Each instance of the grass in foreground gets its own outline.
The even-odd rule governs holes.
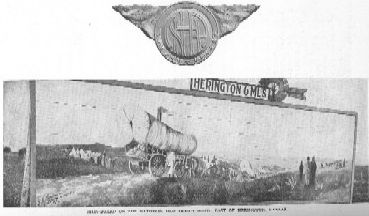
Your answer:
[[[24,162],[23,158],[18,157],[18,153],[8,153],[4,154],[3,173],[3,190],[4,188],[3,195],[3,203],[4,207],[19,207],[20,205],[21,194],[23,181],[24,167]]]

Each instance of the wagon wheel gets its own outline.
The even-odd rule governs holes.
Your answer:
[[[145,169],[146,167],[144,163],[144,162],[139,161],[135,160],[130,160],[128,166],[129,164],[129,169],[132,174],[143,174],[145,173]]]
[[[161,177],[166,171],[165,157],[162,155],[154,155],[150,158],[149,165],[149,170],[151,175],[155,177]]]

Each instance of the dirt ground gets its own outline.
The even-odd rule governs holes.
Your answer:
[[[133,175],[125,173],[105,174],[89,175],[85,176],[51,179],[37,179],[37,206],[44,206],[140,206],[163,205],[201,205],[224,204],[253,204],[268,201],[279,202],[300,201],[317,202],[342,203],[349,202],[350,178],[349,172],[345,170],[333,171],[322,173],[317,176],[317,184],[313,187],[308,187],[297,179],[297,173],[285,173],[269,178],[238,182],[236,181],[225,181],[221,179],[207,178],[170,179],[168,178],[153,178],[149,174],[139,175]]]
[[[113,206],[119,206],[123,200],[127,199],[128,193],[130,189],[153,183],[156,180],[148,175],[134,176],[122,173],[120,174],[111,174],[91,175],[79,177],[73,177],[61,179],[38,179],[36,193],[37,201],[37,206]]]
[[[285,174],[277,177],[248,182],[227,181],[211,178],[206,179],[198,178],[171,180],[167,178],[158,179],[152,177],[148,174],[142,175],[132,175],[126,172],[104,173],[98,173],[87,175],[37,179],[37,206],[136,206],[161,205],[165,204],[174,205],[242,204],[251,204],[268,199],[272,201],[301,200],[317,200],[321,202],[328,202],[333,199],[339,202],[346,202],[349,195],[347,191],[351,177],[343,169],[342,172],[327,173],[317,176],[317,183],[315,189],[307,188],[297,180],[297,174]],[[23,175],[24,160],[15,153],[4,155],[4,171],[3,175],[4,183],[4,207],[19,206]],[[368,202],[368,166],[355,168],[355,176],[353,202]]]

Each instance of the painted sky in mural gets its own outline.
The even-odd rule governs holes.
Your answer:
[[[182,132],[196,135],[198,142],[198,148],[195,154],[212,154],[221,155],[227,158],[251,158],[259,161],[264,158],[303,157],[307,155],[317,155],[324,158],[350,158],[352,153],[353,133],[353,118],[341,115],[299,111],[274,107],[257,105],[195,97],[152,92],[144,90],[138,90],[94,84],[64,81],[43,81],[37,83],[37,143],[42,144],[99,143],[118,147],[123,146],[131,140],[133,136],[128,120],[133,118],[140,119],[140,115],[146,111],[156,116],[158,106],[164,107],[168,111],[163,114],[162,121]],[[307,100],[298,103],[329,103],[336,100],[331,94],[338,93],[334,91],[323,91],[316,95],[313,82],[301,80],[297,82],[290,82],[291,86],[308,88]],[[189,89],[189,80],[174,80],[162,81],[143,81],[146,83]],[[317,80],[318,90],[333,84],[337,85],[339,81],[325,81]],[[17,143],[20,138],[10,137],[4,137],[5,143]],[[350,99],[342,99],[350,102],[360,97],[354,94]],[[257,80],[241,80],[251,83],[257,83]],[[349,87],[345,93],[353,93]],[[344,110],[351,107],[336,107]],[[359,143],[365,139],[359,137]],[[316,99],[312,100],[312,96],[323,100]],[[327,96],[332,99],[326,101]],[[11,118],[6,121],[11,123]]]

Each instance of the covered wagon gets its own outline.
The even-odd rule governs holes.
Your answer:
[[[129,166],[130,171],[134,174],[138,174],[147,172],[156,177],[160,177],[164,175],[168,172],[169,167],[167,163],[167,157],[170,153],[175,155],[175,176],[182,177],[185,173],[189,173],[191,176],[191,170],[194,170],[198,160],[190,155],[196,151],[197,143],[195,136],[183,133],[176,130],[164,123],[160,121],[150,114],[145,112],[142,120],[140,120],[140,125],[136,126],[141,133],[137,135],[137,140],[134,135],[134,140],[129,144],[126,147],[127,156],[130,157]]]

